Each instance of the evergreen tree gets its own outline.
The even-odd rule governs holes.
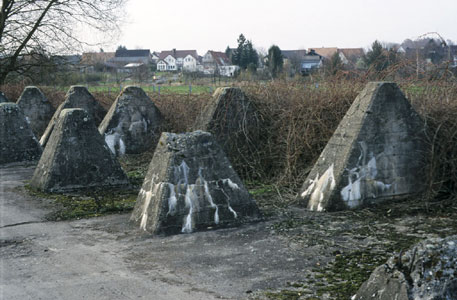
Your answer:
[[[385,50],[381,44],[381,43],[376,40],[373,43],[370,51],[368,51],[364,58],[364,60],[365,64],[369,67],[373,67],[376,71],[381,71],[387,68],[388,64],[388,60],[386,54],[385,55]]]
[[[233,57],[232,48],[231,50],[229,46],[228,45],[225,51],[226,56],[229,58],[232,63],[233,63]]]
[[[257,69],[258,63],[258,55],[256,51],[253,47],[252,43],[250,40],[246,42],[244,51],[246,52],[246,58],[247,56],[246,64],[246,68],[249,64],[253,64]]]
[[[276,78],[281,71],[282,71],[283,63],[283,57],[281,51],[279,47],[275,45],[273,45],[269,48],[268,53],[268,55],[267,64],[273,78]]]
[[[236,50],[232,54],[232,63],[239,66],[243,69],[246,69],[248,65],[252,63],[257,69],[258,63],[258,55],[253,46],[251,41],[246,39],[244,35],[241,33],[237,41],[238,41],[238,46]]]
[[[116,50],[116,52],[120,52],[125,51],[127,50],[126,46],[120,45],[119,45]]]
[[[246,39],[243,34],[240,34],[240,35],[237,40],[238,44],[238,46],[234,54],[233,53],[233,58],[232,60],[235,65],[239,65],[241,68],[241,64],[244,47],[246,40]]]

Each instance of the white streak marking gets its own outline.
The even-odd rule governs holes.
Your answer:
[[[237,218],[237,214],[232,208],[229,204],[228,207],[229,211],[233,214],[235,219]]]
[[[204,187],[205,195],[211,206],[211,207],[216,209],[214,216],[214,220],[215,224],[217,224],[219,223],[218,206],[214,203],[211,195],[209,191],[208,183],[202,178],[204,183]]]
[[[193,188],[190,184],[187,188],[185,196],[185,201],[186,205],[189,209],[188,215],[186,216],[184,226],[183,224],[182,231],[184,233],[191,233],[192,231],[192,221],[193,205],[192,200]]]
[[[370,196],[375,199],[378,194],[387,190],[393,185],[384,183],[375,179],[377,175],[377,167],[376,158],[371,151],[370,153],[371,159],[365,164],[367,157],[367,147],[364,141],[359,143],[361,153],[358,160],[357,166],[349,171],[348,178],[348,185],[343,188],[340,193],[342,198],[350,208],[358,207],[361,203],[360,199]],[[353,177],[355,177],[355,181],[353,181]],[[362,165],[360,164],[362,160]]]
[[[115,135],[113,134],[109,135],[106,135],[105,137],[105,141],[109,148],[113,154],[116,154],[115,147],[116,142],[115,139]]]
[[[154,197],[157,193],[158,189],[161,187],[161,183],[156,184],[152,183],[151,184],[151,188],[148,192],[143,189],[140,190],[140,195],[144,195],[145,199],[142,210],[142,215],[140,225],[140,229],[145,230],[146,230],[146,228],[148,217],[148,210],[152,197]]]
[[[120,155],[124,155],[126,150],[125,145],[122,139],[120,137],[119,139],[119,149]]]
[[[170,183],[168,183],[168,184],[170,191],[170,196],[168,200],[169,211],[166,213],[173,216],[174,215],[176,211],[177,201],[174,185]]]
[[[332,191],[335,187],[336,183],[334,177],[334,164],[332,164],[324,173],[319,179],[317,174],[316,179],[311,181],[311,185],[302,193],[302,197],[310,196],[308,207],[312,210],[320,211],[324,210],[322,201],[324,200],[324,194]]]
[[[228,184],[230,188],[235,189],[239,189],[239,186],[235,183],[229,178],[221,180],[224,181],[222,182]]]

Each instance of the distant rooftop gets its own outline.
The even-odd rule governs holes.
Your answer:
[[[149,57],[150,55],[150,50],[148,49],[137,49],[133,50],[116,50],[115,55],[115,57]]]

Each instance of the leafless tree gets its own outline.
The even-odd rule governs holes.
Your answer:
[[[127,0],[2,0],[2,5],[0,13],[0,84],[4,83],[8,75],[12,73],[22,74],[27,71],[29,66],[37,62],[29,57],[34,53],[45,51],[49,54],[74,52],[79,50],[83,45],[88,44],[87,39],[81,37],[81,31],[85,34],[103,32],[105,37],[111,33],[117,33],[122,9]]]

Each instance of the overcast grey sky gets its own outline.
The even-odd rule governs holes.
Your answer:
[[[126,8],[127,23],[122,27],[122,33],[116,45],[123,44],[129,49],[140,48],[148,48],[154,51],[159,51],[173,49],[196,49],[201,56],[208,50],[224,51],[227,45],[235,48],[237,38],[241,32],[253,42],[254,46],[267,49],[274,43],[282,49],[300,49],[314,47],[368,47],[375,39],[388,42],[401,42],[407,38],[413,39],[427,32],[437,32],[445,38],[457,41],[457,0],[328,0],[324,1],[314,0],[265,0],[261,1],[245,0],[173,0],[130,0]]]

